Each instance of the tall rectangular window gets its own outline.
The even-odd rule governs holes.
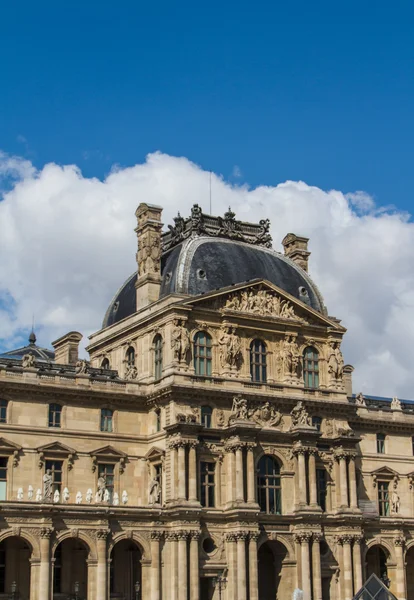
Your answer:
[[[376,438],[377,448],[377,453],[381,454],[385,454],[385,435],[381,433],[378,433]]]
[[[326,507],[327,485],[327,474],[325,469],[316,469],[317,487],[317,496],[318,504],[325,513]]]
[[[101,409],[101,431],[106,432],[112,432],[113,430],[113,411],[110,409]]]
[[[6,457],[0,457],[0,501],[4,501],[7,500],[7,474],[8,458]]]
[[[158,334],[154,340],[154,376],[157,381],[162,378],[163,360],[163,341],[161,335]]]
[[[304,383],[305,387],[311,388],[315,389],[319,387],[319,353],[315,348],[311,347],[307,347],[304,351],[303,356],[303,371]]]
[[[379,512],[380,516],[389,516],[390,512],[389,495],[389,482],[383,481],[378,481],[378,500]]]
[[[49,418],[48,423],[49,427],[61,428],[61,413],[62,409],[61,405],[60,405],[56,403],[52,403],[50,404],[49,405]]]
[[[194,338],[194,364],[195,374],[201,376],[212,376],[212,339],[210,335],[203,331],[199,331]]]
[[[105,481],[105,486],[109,493],[109,502],[112,503],[114,490],[114,464],[98,464],[98,478],[103,477]]]
[[[6,423],[7,421],[7,410],[8,402],[9,401],[1,399],[3,400],[0,400],[0,423]]]
[[[215,463],[209,462],[201,462],[200,469],[201,488],[200,493],[200,502],[203,507],[211,508],[215,506]]]
[[[62,461],[54,460],[46,460],[45,466],[46,472],[49,471],[52,477],[52,495],[57,489],[61,494],[62,489],[63,463]]]

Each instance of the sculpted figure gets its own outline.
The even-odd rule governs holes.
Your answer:
[[[300,360],[300,357],[297,345],[294,340],[295,340],[294,336],[287,335],[283,343],[281,350],[281,355],[283,367],[283,372],[287,375],[293,376],[297,377],[298,368]]]
[[[41,489],[37,489],[36,496],[36,502],[41,502],[42,500],[42,496]]]
[[[87,503],[90,504],[92,502],[93,494],[92,489],[89,488],[87,491],[86,496],[85,498]]]
[[[174,359],[178,361],[185,361],[188,353],[190,349],[190,337],[187,329],[181,320],[175,319],[174,322],[174,326],[172,331],[171,344],[173,351],[174,355]]]
[[[62,496],[64,502],[67,503],[69,501],[69,497],[70,497],[69,491],[67,487],[65,487],[63,491],[63,495]]]
[[[220,427],[224,427],[225,423],[225,419],[224,412],[221,408],[217,412],[217,426]]]
[[[362,393],[361,392],[357,394],[355,399],[355,403],[357,406],[361,406],[366,407],[366,402],[364,397]]]
[[[78,374],[86,374],[88,373],[89,365],[88,361],[84,359],[81,359],[76,362],[75,368],[75,372]]]
[[[125,506],[128,502],[128,495],[125,489],[122,494],[122,502]]]
[[[29,368],[34,368],[35,366],[35,357],[32,352],[28,352],[30,353],[24,355],[22,359],[22,366],[24,369]]]
[[[219,336],[218,342],[220,347],[220,359],[222,367],[230,366],[231,367],[236,367],[240,358],[241,352],[241,345],[240,338],[235,334],[236,329],[231,327],[223,327]]]
[[[100,503],[104,501],[104,496],[106,489],[106,484],[105,477],[100,477],[98,478],[97,487],[97,491],[95,497],[95,502]]]
[[[396,491],[394,489],[391,495],[391,498],[392,512],[397,513],[399,512],[400,504],[400,499]]]
[[[59,503],[60,501],[60,493],[58,489],[56,489],[53,496],[53,502],[55,503]]]
[[[401,402],[397,397],[393,397],[391,403],[391,409],[394,410],[401,410],[402,408]]]
[[[82,503],[82,494],[79,490],[76,495],[76,504],[78,504],[78,505]]]
[[[158,504],[160,501],[160,491],[161,493],[160,485],[159,481],[155,478],[153,478],[150,483],[149,496],[149,504]]]
[[[235,396],[233,399],[232,411],[231,413],[230,420],[247,420],[248,416],[247,401],[240,396]]]
[[[303,406],[302,401],[298,401],[298,402],[291,412],[292,422],[292,426],[311,426],[311,420],[305,407]]]
[[[29,484],[28,491],[28,500],[31,501],[32,501],[34,493],[34,490],[32,486],[30,485]]]
[[[263,427],[276,427],[282,423],[283,416],[281,412],[275,409],[269,402],[265,402],[263,406],[257,409],[256,410],[253,415],[253,420]]]
[[[46,502],[51,502],[52,498],[52,477],[50,469],[48,469],[43,477],[43,497]]]
[[[20,501],[22,501],[24,499],[23,488],[18,488],[17,496],[17,500]]]
[[[103,497],[103,501],[108,503],[110,500],[110,494],[108,489],[106,488],[105,488]]]
[[[343,357],[339,347],[339,342],[331,342],[328,360],[328,371],[332,378],[338,381],[342,379],[344,363]]]
[[[113,496],[113,505],[118,506],[119,504],[119,497],[118,493],[115,492]]]
[[[138,371],[136,366],[134,365],[129,365],[126,370],[125,377],[125,379],[129,380],[133,380],[137,378],[138,374]]]

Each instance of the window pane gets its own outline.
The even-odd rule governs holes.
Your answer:
[[[206,332],[198,332],[194,337],[193,346],[194,344],[194,369],[196,375],[205,376],[211,376],[212,370],[212,361],[211,338]]]
[[[6,423],[7,421],[7,408],[8,402],[5,400],[1,400],[0,403],[0,422],[2,423]]]

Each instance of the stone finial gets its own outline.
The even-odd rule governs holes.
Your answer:
[[[288,233],[282,241],[285,256],[289,258],[305,271],[308,272],[308,260],[310,253],[308,250],[308,244],[309,238],[298,236],[292,233]]]
[[[136,308],[138,310],[158,300],[161,283],[161,264],[162,242],[161,243],[162,224],[161,220],[162,208],[157,206],[141,203],[136,210],[137,224],[136,231],[138,239],[138,251],[136,256],[138,271],[138,278],[136,284]]]
[[[55,353],[55,364],[76,365],[78,358],[79,344],[83,337],[81,333],[74,331],[72,331],[52,342]]]

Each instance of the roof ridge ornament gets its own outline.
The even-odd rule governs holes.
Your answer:
[[[166,252],[186,239],[190,237],[205,236],[225,238],[240,241],[254,245],[258,245],[271,248],[272,237],[269,232],[270,228],[270,223],[269,219],[263,219],[256,223],[249,223],[236,220],[235,213],[230,206],[222,218],[209,215],[203,213],[201,208],[198,204],[194,204],[191,210],[191,216],[185,219],[178,213],[174,219],[174,225],[168,225],[169,231],[162,234],[162,251]]]

